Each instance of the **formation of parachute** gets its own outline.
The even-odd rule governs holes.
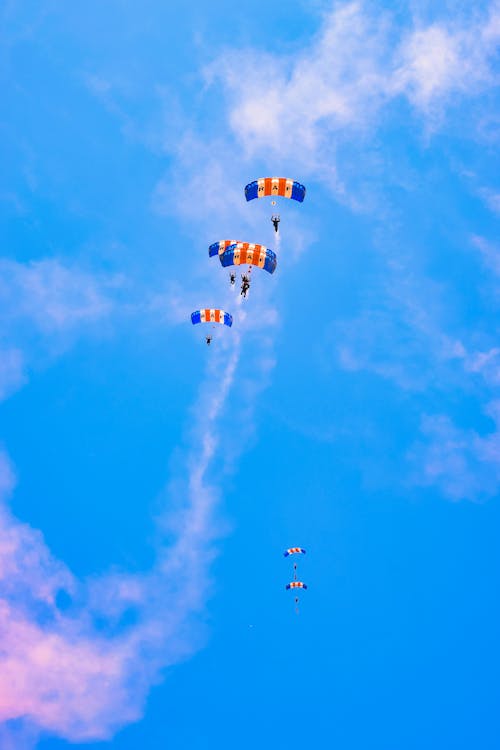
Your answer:
[[[286,589],[288,590],[307,589],[307,584],[297,578],[297,572],[298,566],[296,561],[294,559],[293,568],[294,573],[293,576],[293,580],[286,584]],[[306,550],[301,547],[292,547],[285,550],[283,554],[286,557],[298,555],[306,555]],[[297,615],[299,610],[299,601],[298,590],[295,596],[295,608]]]
[[[223,239],[211,244],[208,249],[209,258],[218,257],[222,268],[230,268],[229,279],[232,287],[236,282],[236,268],[243,267],[241,278],[241,297],[246,299],[251,283],[251,272],[254,267],[265,271],[273,275],[277,266],[277,253],[261,244],[245,242],[240,240]],[[306,190],[305,186],[295,180],[281,177],[265,177],[253,181],[246,185],[244,192],[246,201],[270,197],[272,207],[276,206],[277,200],[281,198],[294,200],[300,203],[304,201]],[[233,315],[220,308],[209,308],[198,309],[190,314],[192,325],[207,324],[214,330],[219,325],[231,328],[233,324]],[[298,589],[307,589],[307,584],[297,579],[297,563],[293,563],[294,578],[286,586],[286,590],[296,590],[295,605],[298,614]],[[305,548],[293,547],[284,551],[285,557],[306,554]],[[271,219],[276,235],[279,233],[280,215],[273,212]],[[212,332],[205,335],[207,345],[211,345],[213,338]]]
[[[209,258],[218,257],[222,267],[230,269],[229,278],[232,287],[236,284],[237,273],[235,267],[243,267],[241,275],[241,296],[246,300],[251,284],[251,271],[255,267],[274,275],[277,265],[277,257],[276,252],[261,244],[246,242],[234,239],[223,239],[211,244],[208,249]],[[283,198],[303,202],[306,191],[305,186],[295,180],[281,177],[264,177],[253,181],[246,185],[244,191],[247,202],[257,198],[272,197],[271,205],[276,205],[276,199]],[[202,322],[209,323],[219,322],[197,316],[200,311],[196,311],[191,316],[193,324]],[[271,219],[276,233],[279,232],[280,215],[272,213]],[[210,334],[205,336],[207,345],[211,344],[213,336]]]

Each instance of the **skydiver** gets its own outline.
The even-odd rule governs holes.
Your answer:
[[[212,339],[212,335],[207,335],[206,338],[206,342],[208,346],[210,346]]]
[[[241,295],[245,298],[250,287],[250,280],[248,276],[246,275],[242,275]]]
[[[233,287],[235,285],[236,277],[236,273],[232,272],[230,274],[230,283]]]
[[[276,233],[277,233],[279,229],[280,216],[278,215],[272,215],[271,220],[273,224]]]

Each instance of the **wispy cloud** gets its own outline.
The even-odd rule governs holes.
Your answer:
[[[384,108],[400,97],[404,97],[426,121],[426,126],[435,125],[437,113],[453,102],[453,97],[475,97],[482,89],[496,85],[493,66],[498,40],[500,8],[495,2],[473,17],[468,16],[459,21],[415,25],[409,28],[398,27],[392,14],[361,2],[336,4],[324,15],[322,27],[308,46],[289,56],[252,49],[225,52],[207,70],[207,80],[221,82],[229,98],[231,123],[234,136],[249,155],[268,156],[290,162],[324,180],[340,195],[344,191],[343,179],[336,166],[335,149],[347,139],[363,139],[363,134],[374,131],[380,124]]]
[[[494,425],[493,430],[483,435],[474,430],[457,427],[447,415],[430,415],[423,418],[421,428],[423,439],[417,442],[408,455],[413,471],[413,480],[415,484],[423,486],[435,485],[440,488],[444,496],[452,500],[468,500],[479,501],[488,499],[497,494],[500,487],[500,402],[494,401],[487,406],[487,413]]]
[[[23,263],[1,258],[0,263],[0,312],[2,345],[0,349],[0,402],[28,381],[30,370],[60,355],[80,336],[92,332],[101,334],[103,323],[109,320],[118,307],[118,294],[122,281],[121,277],[97,275],[66,264],[55,258]]]
[[[495,214],[500,215],[500,192],[495,191],[490,188],[482,187],[484,188],[480,188],[479,193],[490,210]]]
[[[10,348],[12,349],[0,349],[0,401],[4,400],[8,396],[25,382],[25,377],[23,357],[19,349]]]
[[[457,380],[457,368],[462,374],[469,355],[459,334],[452,335],[446,331],[446,289],[441,285],[397,267],[387,270],[385,283],[377,287],[373,304],[367,304],[359,315],[352,320],[339,322],[333,326],[333,336],[338,343],[337,348],[341,368],[352,371],[368,370],[392,382],[405,391],[422,391],[430,387],[438,388]]]
[[[352,320],[337,323],[333,328],[340,366],[345,370],[370,372],[390,382],[405,393],[409,414],[415,414],[415,443],[407,455],[412,482],[419,486],[437,486],[445,497],[454,500],[480,500],[490,498],[498,491],[500,474],[499,407],[497,395],[500,378],[500,354],[495,315],[485,320],[463,319],[451,314],[450,289],[433,283],[422,275],[411,278],[408,273],[393,269],[388,274],[387,286],[378,293],[378,304],[364,307],[360,315]],[[433,413],[436,403],[449,404],[463,399],[474,399],[479,410],[487,414],[495,425],[491,432],[482,435],[477,428],[460,428],[450,413]],[[487,268],[498,275],[496,248],[481,238],[475,238],[474,244],[480,251]],[[420,410],[426,411],[420,419],[418,415]],[[428,406],[423,406],[425,396]]]
[[[294,54],[280,55],[257,49],[228,51],[218,57],[206,70],[207,82],[221,84],[229,101],[229,118],[234,138],[247,158],[272,161],[279,172],[280,164],[299,171],[304,179],[312,174],[325,181],[340,196],[345,190],[336,162],[336,148],[346,132],[357,131],[359,138],[374,121],[386,97],[386,80],[383,57],[387,44],[387,19],[379,15],[375,25],[360,3],[351,3],[336,7],[324,17],[322,28],[309,45]]]
[[[495,243],[481,236],[477,235],[472,238],[472,244],[479,252],[482,260],[485,266],[494,273],[496,277],[500,277],[500,247]]]
[[[55,733],[74,741],[110,737],[118,727],[141,718],[147,693],[166,667],[184,658],[200,645],[204,637],[196,616],[204,608],[210,589],[210,563],[215,554],[214,542],[221,532],[215,513],[222,488],[210,478],[219,454],[223,430],[227,441],[229,424],[223,421],[226,404],[236,376],[241,353],[242,334],[237,327],[226,338],[220,337],[210,355],[199,395],[191,411],[193,418],[182,454],[165,493],[164,506],[157,520],[160,539],[155,566],[142,574],[114,572],[80,582],[65,565],[53,557],[40,532],[16,520],[8,510],[8,499],[16,485],[15,472],[4,451],[0,455],[0,638],[0,721],[22,719],[44,731]],[[35,317],[43,329],[68,325],[101,314],[105,308],[94,292],[75,301],[76,311],[68,310],[64,301],[70,293],[59,280],[66,277],[58,268],[54,293],[57,301],[36,283],[17,284],[22,293],[36,289],[34,309],[21,304],[21,311]],[[244,375],[240,383],[241,406],[250,427],[256,392],[265,385],[272,359],[266,337],[252,368],[252,387],[246,388]],[[272,311],[264,312],[259,325],[270,330],[276,318]],[[247,319],[250,337],[257,323],[251,318]],[[244,448],[245,434],[240,431],[239,452]],[[6,727],[5,742],[12,741],[13,734]],[[240,329],[245,329],[245,316],[242,311]]]
[[[453,101],[453,97],[477,96],[486,88],[497,86],[493,65],[500,36],[500,5],[493,3],[485,7],[483,13],[465,17],[459,20],[436,22],[426,26],[420,24],[404,38],[399,48],[397,66],[393,74],[394,90],[403,93],[413,105],[429,117],[433,117]]]
[[[77,268],[72,268],[56,259],[48,259],[23,263],[5,259],[0,259],[0,305],[4,324],[17,320],[27,320],[42,333],[64,332],[101,319],[109,313],[113,304],[108,292],[121,284],[119,277],[101,278]]]

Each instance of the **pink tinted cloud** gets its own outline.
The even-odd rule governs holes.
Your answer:
[[[4,600],[0,605],[1,670],[0,691],[0,720],[25,717],[32,719],[42,728],[50,730],[72,739],[82,739],[107,736],[120,724],[139,718],[141,706],[130,700],[126,686],[127,668],[132,673],[133,655],[131,645],[125,641],[112,642],[104,638],[100,639],[90,632],[87,636],[81,632],[81,624],[56,619],[50,626],[34,623],[32,616],[24,614],[21,608],[9,605]]]
[[[66,567],[52,556],[40,532],[16,520],[4,504],[15,484],[14,473],[4,452],[0,457],[0,721],[23,719],[40,728],[74,741],[109,738],[120,727],[141,717],[145,698],[152,683],[158,680],[161,668],[184,658],[197,644],[196,628],[190,626],[190,617],[203,606],[207,590],[206,573],[207,552],[212,540],[210,513],[215,497],[206,486],[204,474],[212,457],[210,449],[205,458],[206,464],[188,480],[188,507],[181,520],[178,540],[172,549],[160,551],[155,569],[144,575],[106,574],[95,580],[78,581]],[[121,618],[132,610],[134,615],[132,626],[120,625]],[[63,591],[68,604],[62,608],[57,603]]]
[[[31,718],[42,728],[51,729],[72,738],[82,738],[107,734],[112,728],[110,700],[121,718],[113,720],[115,724],[136,714],[137,709],[125,699],[122,685],[130,646],[122,638],[112,642],[95,632],[86,612],[64,616],[56,605],[57,594],[62,590],[74,595],[78,585],[69,571],[52,557],[40,533],[14,519],[5,506],[5,500],[14,487],[15,482],[13,470],[5,454],[0,453],[0,581],[2,594],[0,601],[0,720]]]
[[[185,658],[199,646],[204,636],[199,618],[210,592],[210,563],[215,554],[214,541],[221,531],[213,516],[221,490],[209,479],[223,427],[220,423],[239,363],[241,341],[236,333],[210,357],[209,371],[192,411],[190,446],[178,463],[157,524],[160,538],[176,539],[173,544],[160,542],[152,569],[141,574],[107,573],[82,581],[52,555],[41,532],[15,519],[7,505],[17,480],[6,453],[0,450],[0,720],[6,723],[0,730],[1,747],[21,747],[21,734],[8,723],[12,721],[74,741],[110,738],[119,727],[141,718],[148,690],[160,679],[162,669]],[[13,339],[21,338],[24,346],[4,362],[3,383],[6,394],[21,377],[23,362],[33,356],[32,341],[25,331],[35,331],[45,346],[61,351],[58,341],[108,317],[117,307],[114,291],[121,280],[101,279],[53,259],[25,264],[0,260],[0,311]],[[241,396],[247,423],[250,419],[256,389]],[[268,335],[277,315],[269,310],[260,322]],[[262,361],[269,370],[268,339],[252,374],[259,370]],[[27,743],[34,737],[30,728]]]
[[[221,532],[214,515],[221,489],[209,480],[217,448],[228,425],[220,424],[240,361],[240,338],[236,334],[231,343],[223,343],[210,359],[208,372],[193,410],[194,419],[189,434],[189,445],[194,445],[185,454],[165,498],[164,510],[157,520],[159,532],[176,535],[173,545],[160,544],[155,565],[144,574],[110,573],[80,582],[64,564],[52,557],[41,533],[13,518],[6,503],[15,486],[15,474],[5,452],[0,454],[0,721],[20,719],[42,731],[54,733],[72,741],[110,738],[119,727],[141,718],[149,688],[160,680],[162,669],[185,658],[201,645],[204,634],[198,618],[211,591],[210,563],[215,554],[214,541]],[[254,389],[241,398],[247,403],[246,418],[251,417],[251,407],[257,393]],[[5,742],[12,742],[12,734],[6,733]],[[266,382],[267,364],[261,387]],[[268,362],[261,352],[259,361]],[[61,597],[67,602],[60,606]]]

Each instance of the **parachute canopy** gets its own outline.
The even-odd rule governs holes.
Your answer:
[[[267,196],[277,196],[297,200],[295,201],[303,202],[305,196],[306,190],[305,186],[294,180],[280,177],[268,177],[264,178],[260,178],[246,185],[245,190],[245,196],[247,201],[257,198],[261,198]]]
[[[221,255],[228,246],[239,243],[239,240],[223,240],[214,243],[209,246],[209,257],[213,257],[217,255]]]
[[[232,327],[233,319],[232,315],[221,309],[200,309],[202,310],[194,311],[191,315],[191,320],[193,325],[201,323],[217,323]]]
[[[277,259],[275,253],[262,245],[249,243],[238,243],[228,246],[226,250],[219,256],[222,266],[241,265],[245,264],[258,266],[272,274],[275,270],[277,265]]]
[[[283,553],[285,557],[295,554],[306,554],[306,550],[302,548],[298,547],[294,547],[288,549]]]
[[[286,590],[298,588],[307,589],[307,585],[304,583],[300,581],[293,581],[286,585]]]

